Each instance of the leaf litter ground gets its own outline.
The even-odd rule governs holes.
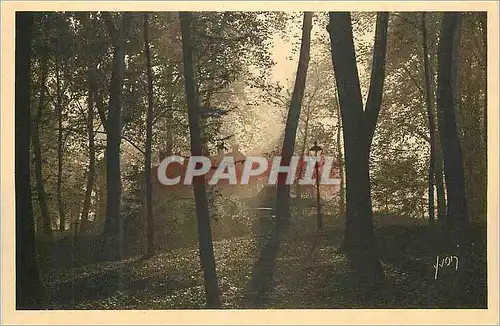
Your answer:
[[[321,230],[316,230],[315,215],[293,219],[273,247],[266,246],[270,237],[269,233],[258,236],[248,235],[213,241],[223,308],[286,308],[290,309],[385,308],[486,308],[486,245],[485,228],[480,226],[473,227],[471,233],[472,250],[464,267],[467,278],[466,298],[458,298],[452,289],[457,279],[456,272],[450,268],[442,268],[436,281],[434,266],[437,254],[443,256],[453,252],[441,243],[447,237],[438,229],[432,231],[425,221],[399,217],[376,217],[375,230],[385,275],[384,282],[371,292],[356,286],[356,276],[351,273],[345,255],[336,251],[342,241],[343,223],[340,219],[330,216],[325,216],[325,227]],[[135,257],[120,261],[87,263],[70,266],[45,265],[41,271],[41,277],[47,291],[46,309],[204,309],[204,291],[202,271],[200,267],[197,246],[191,245],[182,248],[161,252],[149,259]]]

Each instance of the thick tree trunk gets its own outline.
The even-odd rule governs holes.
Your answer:
[[[121,182],[120,157],[121,129],[122,91],[123,86],[125,66],[125,36],[128,25],[129,13],[122,14],[120,26],[115,30],[110,30],[114,45],[109,105],[107,121],[107,145],[106,150],[107,154],[106,158],[107,172],[107,198],[106,217],[103,234],[110,258],[122,258],[123,254],[123,222],[121,214],[121,195],[122,191]]]
[[[362,276],[359,280],[365,280],[371,283],[376,282],[383,276],[382,268],[376,246],[373,228],[373,217],[371,197],[369,169],[370,148],[375,129],[382,98],[382,94],[385,72],[385,59],[387,39],[388,13],[377,13],[377,19],[373,57],[373,64],[369,92],[365,110],[363,110],[362,99],[352,32],[351,17],[349,13],[335,12],[330,12],[330,21],[328,29],[330,35],[332,60],[337,84],[344,139],[346,174],[346,192],[347,202],[345,235],[342,250],[347,252],[351,258],[352,266],[358,275]]]
[[[454,56],[459,28],[460,13],[444,13],[438,52],[438,77],[437,94],[439,130],[440,137],[443,148],[445,178],[446,182],[447,204],[447,220],[450,227],[454,226],[459,230],[468,224],[468,218],[465,194],[465,186],[461,144],[459,139],[457,121],[457,110],[456,105],[458,105],[456,94],[457,83],[454,65],[458,63],[453,57]]]
[[[310,54],[310,44],[312,24],[312,12],[304,12],[300,53],[296,78],[288,113],[282,150],[281,166],[289,166],[294,151],[296,135],[304,93]],[[278,178],[276,206],[276,217],[279,223],[290,220],[290,185],[286,184],[287,175],[284,173],[279,173]]]
[[[33,127],[32,144],[34,153],[35,167],[35,172],[37,197],[40,208],[41,215],[40,219],[42,231],[45,235],[52,236],[52,222],[47,202],[47,198],[43,181],[42,164],[42,158],[40,138],[40,128],[44,109],[46,104],[45,97],[46,84],[48,72],[48,57],[47,48],[44,48],[41,56],[40,69],[40,82],[39,101]]]
[[[459,134],[458,117],[459,94],[458,73],[459,55],[458,50],[460,42],[460,13],[452,12],[445,12],[443,16],[438,49],[438,78],[437,93],[439,132],[443,148],[444,166],[447,200],[447,224],[453,231],[456,248],[454,254],[460,257],[463,268],[458,271],[458,275],[451,283],[450,290],[454,297],[457,305],[464,301],[469,294],[465,285],[470,277],[467,272],[471,264],[470,245],[467,234],[469,221],[465,184],[462,149]]]
[[[144,17],[144,37],[145,49],[146,63],[148,82],[148,103],[146,127],[145,163],[146,202],[146,218],[145,220],[147,241],[146,256],[150,257],[154,255],[154,234],[152,198],[153,194],[152,183],[152,177],[151,162],[152,152],[151,148],[152,142],[153,104],[153,86],[150,49],[148,28],[149,28],[148,20],[149,14],[145,12]]]
[[[25,12],[16,13],[15,79],[15,181],[16,203],[16,296],[16,309],[36,308],[37,302],[42,291],[37,265],[35,247],[35,231],[31,196],[30,171],[30,122],[31,116],[30,112],[31,62],[32,51],[31,47],[34,18],[33,13]]]
[[[198,223],[200,261],[204,272],[204,278],[206,298],[208,308],[217,308],[221,306],[219,289],[217,279],[215,262],[210,224],[210,218],[207,199],[206,188],[203,176],[196,176],[193,181],[193,185]],[[190,130],[191,156],[201,156],[203,152],[199,122],[200,117],[200,113],[198,105],[198,96],[196,88],[195,71],[193,62],[192,25],[192,14],[188,12],[179,13],[181,29],[185,84],[185,95],[188,111],[188,115]]]
[[[428,213],[430,224],[434,223],[435,213],[435,205],[434,207],[435,200],[434,196],[435,172],[435,165],[436,167],[435,158],[436,152],[435,127],[434,108],[433,104],[431,84],[431,78],[429,63],[429,57],[427,43],[426,14],[426,12],[422,12],[421,24],[422,40],[424,71],[424,80],[425,98],[426,104],[430,138],[430,148],[428,174]]]
[[[87,131],[88,135],[89,157],[89,162],[87,179],[85,195],[82,209],[81,218],[81,228],[83,231],[87,231],[88,223],[88,218],[90,210],[91,204],[91,199],[95,176],[96,172],[95,159],[95,137],[93,127],[94,129],[94,115],[93,98],[91,88],[89,84],[88,97],[88,102]]]
[[[59,228],[60,232],[65,230],[65,212],[62,192],[63,174],[63,138],[62,115],[62,97],[60,83],[60,66],[59,55],[57,52],[55,56],[56,80],[56,108],[58,124],[58,135],[57,152],[58,162],[57,185],[57,199],[59,215],[59,222],[60,220]]]

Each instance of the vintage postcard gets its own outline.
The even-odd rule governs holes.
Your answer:
[[[498,1],[431,2],[363,2],[349,1],[299,2],[221,1],[54,2],[4,1],[2,5],[1,207],[2,221],[2,324],[499,324],[498,295]]]

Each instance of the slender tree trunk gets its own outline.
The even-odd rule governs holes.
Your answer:
[[[31,64],[32,51],[31,47],[34,18],[32,12],[18,12],[16,16],[15,78],[15,157],[16,225],[16,309],[35,308],[42,290],[36,258],[35,245],[35,230],[31,195],[30,172],[30,132]]]
[[[303,166],[302,163],[304,159],[306,148],[308,138],[309,130],[310,111],[310,107],[308,105],[307,108],[307,113],[305,122],[303,139],[302,144],[300,155],[301,161],[301,165],[300,163],[298,175],[302,177],[303,170]],[[301,186],[298,182],[298,179],[297,182],[297,198],[300,199],[302,195]]]
[[[339,105],[338,100],[336,100],[337,122],[337,131],[336,135],[337,137],[336,141],[337,149],[337,159],[339,166],[340,181],[339,192],[340,196],[339,211],[339,217],[343,218],[345,214],[345,201],[344,178],[344,164],[342,152],[341,139],[341,133],[342,129],[341,118],[340,106]],[[336,93],[334,97],[337,97]]]
[[[169,105],[169,106],[166,113],[166,120],[168,124],[166,136],[166,155],[170,157],[173,153],[174,136],[173,129],[173,121],[172,123],[173,117],[172,107],[173,103],[173,97],[170,93],[173,91],[169,91],[169,100],[167,105]],[[170,66],[167,69],[168,73],[167,72],[168,81],[168,85],[171,85],[171,89],[174,87],[174,83],[172,83],[172,70]]]
[[[125,66],[125,36],[128,25],[129,14],[123,13],[121,19],[120,26],[115,30],[110,29],[110,33],[113,39],[114,47],[109,105],[107,121],[107,145],[106,150],[107,154],[106,158],[107,172],[107,198],[106,217],[103,234],[105,240],[105,246],[109,246],[109,253],[111,258],[122,258],[123,254],[123,222],[121,214],[121,195],[122,191],[121,182],[120,157],[121,131],[121,120],[122,94]]]
[[[281,166],[289,166],[294,152],[296,134],[304,93],[310,54],[310,43],[312,24],[312,12],[304,12],[300,53],[296,78],[288,113],[282,150]],[[276,206],[276,216],[279,223],[290,220],[290,185],[286,184],[287,175],[284,173],[279,173],[278,178]]]
[[[94,112],[92,92],[89,84],[88,97],[88,103],[87,130],[88,134],[89,158],[89,162],[87,179],[85,195],[82,209],[81,218],[81,228],[86,232],[88,225],[88,218],[90,210],[91,204],[91,199],[95,176],[96,172],[95,161],[95,137],[93,127],[94,129]]]
[[[424,80],[425,98],[426,102],[428,123],[429,127],[430,141],[429,168],[428,166],[428,214],[430,223],[433,224],[435,216],[434,200],[435,160],[436,150],[435,141],[435,127],[434,108],[432,104],[433,100],[432,99],[431,80],[427,42],[426,16],[426,12],[422,12],[421,30],[422,34],[422,41],[424,69]]]
[[[443,145],[444,167],[446,184],[447,202],[447,218],[449,227],[455,227],[459,230],[468,224],[467,208],[465,194],[465,187],[462,151],[458,133],[457,118],[457,108],[458,102],[456,97],[457,77],[455,72],[457,61],[453,59],[458,35],[460,13],[446,12],[443,18],[438,54],[438,111],[439,131],[442,147]]]
[[[210,224],[210,218],[208,206],[205,181],[203,176],[196,176],[193,181],[193,185],[198,223],[199,243],[199,250],[201,265],[203,269],[207,307],[210,308],[217,308],[221,306],[219,289],[217,279],[215,262]],[[185,95],[188,111],[188,115],[190,130],[191,156],[201,156],[203,152],[199,122],[200,116],[196,86],[195,71],[193,61],[192,26],[192,14],[188,12],[179,13],[181,29],[185,85]]]
[[[40,82],[39,101],[34,122],[32,140],[32,144],[34,153],[36,186],[37,197],[41,213],[41,222],[43,233],[49,236],[52,236],[52,222],[47,202],[46,194],[43,180],[42,165],[42,158],[40,138],[40,126],[42,121],[43,113],[46,104],[45,97],[46,82],[48,73],[48,50],[45,46],[41,55],[40,70]]]
[[[151,64],[151,58],[149,40],[149,35],[148,31],[149,27],[148,19],[150,14],[146,13],[144,15],[144,37],[148,84],[148,103],[146,127],[145,170],[146,196],[146,227],[147,241],[146,256],[150,257],[154,255],[154,233],[152,199],[153,194],[152,183],[151,159],[152,155],[151,147],[152,143],[153,104],[153,80]]]
[[[59,228],[60,232],[65,230],[65,212],[62,192],[63,174],[63,138],[62,115],[62,97],[60,83],[60,64],[59,55],[57,52],[55,56],[56,76],[56,106],[58,125],[58,136],[57,151],[58,163],[57,186],[57,199],[60,223]]]
[[[351,259],[352,266],[362,281],[367,281],[372,284],[382,278],[383,273],[376,245],[373,229],[373,217],[370,186],[369,163],[371,142],[374,134],[380,108],[385,74],[385,59],[387,44],[388,13],[377,13],[377,19],[373,57],[373,63],[368,97],[365,110],[363,110],[362,99],[354,46],[351,19],[350,13],[330,12],[330,21],[328,29],[330,35],[332,60],[337,83],[344,139],[346,174],[346,188],[347,202],[345,235],[342,250],[347,252]]]

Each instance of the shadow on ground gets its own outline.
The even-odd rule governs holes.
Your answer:
[[[360,288],[355,275],[351,273],[345,256],[337,251],[342,239],[344,221],[336,217],[325,215],[324,228],[318,232],[314,215],[295,216],[285,229],[279,230],[273,222],[272,214],[256,216],[252,231],[247,235],[214,241],[217,270],[224,308],[286,308],[290,309],[383,308],[487,308],[486,230],[484,226],[472,225],[468,235],[470,245],[467,251],[460,254],[458,272],[449,267],[442,267],[436,280],[434,266],[437,257],[458,254],[447,233],[438,228],[431,229],[425,221],[396,217],[376,217],[375,230],[385,276],[384,281],[376,290]],[[145,260],[135,257],[113,262],[88,262],[89,249],[80,244],[86,260],[78,260],[80,253],[74,253],[74,259],[69,261],[59,257],[42,261],[41,274],[47,293],[46,309],[200,309],[204,307],[204,288],[196,244],[158,253],[155,257]],[[47,248],[47,252],[58,253]]]

